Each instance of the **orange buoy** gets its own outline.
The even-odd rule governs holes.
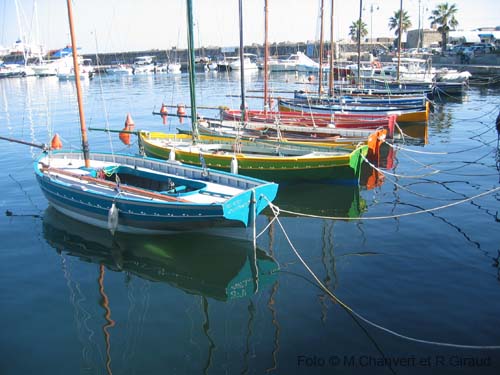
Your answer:
[[[125,129],[123,130],[132,131],[133,131],[135,126],[135,124],[130,114],[128,112],[125,123]]]
[[[160,111],[161,116],[163,124],[165,125],[166,124],[166,120],[168,115],[168,111],[167,107],[163,102]]]
[[[126,120],[122,132],[119,133],[119,139],[126,145],[130,145],[130,133],[127,133],[134,130],[135,124],[130,114],[127,114]]]
[[[178,104],[177,107],[177,115],[179,118],[179,122],[182,123],[183,123],[183,119],[186,114],[185,105],[183,104]]]
[[[58,134],[56,133],[53,137],[51,141],[51,149],[57,150],[62,148],[62,143]]]

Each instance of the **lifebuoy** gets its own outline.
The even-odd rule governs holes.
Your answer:
[[[371,64],[372,66],[373,67],[379,69],[381,68],[381,64],[380,61],[376,60],[374,60],[374,62],[373,60]]]

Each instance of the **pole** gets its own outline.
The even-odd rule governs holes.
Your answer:
[[[187,39],[188,47],[188,64],[189,82],[190,92],[191,112],[191,116],[193,136],[193,142],[196,143],[199,137],[197,123],[197,110],[196,103],[195,80],[195,64],[194,47],[193,22],[192,0],[187,0],[187,22],[188,28]]]
[[[370,43],[373,44],[373,2],[370,6]]]
[[[77,96],[79,112],[80,122],[82,141],[82,147],[84,160],[86,169],[90,167],[89,152],[89,148],[86,129],[85,117],[83,105],[83,98],[81,86],[80,75],[80,71],[78,61],[77,51],[76,38],[74,30],[74,26],[72,8],[71,0],[67,0],[67,5],[69,25],[70,29],[73,63],[75,77],[75,81],[77,92]]]
[[[330,32],[330,48],[329,71],[329,88],[328,93],[330,97],[333,97],[334,93],[334,0],[331,0],[331,9]]]
[[[269,52],[268,29],[268,0],[264,0],[265,22],[265,30],[264,53],[264,111],[270,109],[268,94],[268,66]]]
[[[239,0],[239,27],[240,49],[239,53],[240,59],[240,75],[241,97],[241,108],[240,106],[241,114],[241,119],[243,123],[246,118],[246,111],[245,94],[244,71],[244,52],[243,29],[243,7],[242,0]]]
[[[399,83],[400,79],[400,69],[401,53],[402,25],[403,4],[403,0],[400,0],[400,9],[398,35],[398,56],[397,75],[397,80]]]
[[[419,3],[418,14],[418,35],[417,48],[417,52],[418,50],[418,49],[422,47],[420,46],[421,40],[421,0],[419,0],[418,3]]]
[[[321,96],[322,92],[323,60],[323,56],[324,32],[324,0],[321,0],[320,17],[320,37],[319,58],[319,68],[318,95]]]
[[[361,33],[362,13],[362,9],[363,5],[362,4],[362,0],[360,0],[359,11],[358,27],[357,34],[358,43],[357,48],[357,68],[358,86],[362,85],[361,84],[360,71],[360,58],[361,50],[360,46],[361,40]]]

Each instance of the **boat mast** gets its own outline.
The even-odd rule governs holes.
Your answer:
[[[268,0],[264,0],[265,22],[265,30],[264,53],[264,70],[263,68],[264,76],[264,111],[270,109],[268,94],[268,66],[269,52],[268,29]]]
[[[239,50],[240,62],[240,74],[241,96],[241,108],[240,106],[241,114],[241,121],[244,122],[246,118],[246,111],[245,94],[244,71],[244,49],[243,44],[244,46],[243,37],[243,19],[242,0],[239,0],[239,30],[240,46]]]
[[[74,72],[75,76],[75,81],[77,92],[77,96],[79,112],[81,130],[82,144],[82,148],[85,165],[86,169],[90,167],[89,152],[89,148],[86,129],[85,118],[83,106],[82,91],[81,86],[80,75],[80,71],[78,63],[78,55],[77,51],[76,38],[74,30],[73,14],[71,0],[67,0],[67,6],[69,23],[71,40],[72,51]]]
[[[323,65],[323,51],[324,37],[323,33],[324,25],[324,0],[321,0],[320,11],[320,37],[319,58],[319,72],[318,85],[319,83],[318,91],[318,95],[321,96],[322,92],[322,87]]]
[[[196,98],[195,89],[195,74],[194,70],[195,66],[194,45],[193,24],[192,0],[187,0],[187,19],[188,31],[187,35],[188,49],[188,66],[189,80],[190,94],[191,110],[192,132],[193,142],[196,143],[199,137],[198,135],[197,116]]]
[[[397,74],[397,80],[399,83],[400,79],[400,70],[401,52],[401,44],[402,34],[401,36],[402,30],[402,20],[403,4],[403,0],[400,0],[400,13],[399,18],[398,37],[398,55]]]
[[[361,85],[360,68],[360,64],[361,46],[360,48],[361,42],[361,34],[362,14],[362,0],[360,0],[359,13],[358,25],[357,32],[357,75],[358,83],[359,87]]]
[[[329,68],[329,87],[328,94],[331,98],[334,94],[334,0],[331,0],[331,11],[330,34],[330,45]]]
[[[16,0],[14,1],[15,5],[17,18],[19,33],[20,35],[18,40],[21,42],[22,51],[24,63],[24,66],[27,66],[26,47],[25,35],[24,35],[22,26],[20,13],[18,1]]]

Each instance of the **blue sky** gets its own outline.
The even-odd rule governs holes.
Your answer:
[[[84,53],[132,51],[136,50],[182,48],[186,47],[186,21],[185,0],[73,0],[78,43]],[[294,42],[319,39],[319,0],[269,0],[269,30],[271,42],[287,41]],[[195,46],[238,46],[238,0],[194,0]],[[37,36],[39,41],[49,49],[59,48],[69,43],[68,25],[65,0],[17,0],[23,15],[23,34]],[[459,28],[468,29],[484,26],[500,26],[500,0],[457,0],[448,2],[458,6]],[[387,27],[389,17],[399,8],[400,0],[364,0],[363,20],[374,37],[394,35]],[[245,44],[262,43],[264,37],[263,26],[264,0],[244,0],[244,32]],[[20,35],[15,6],[16,0],[0,0],[0,45],[11,46]],[[359,15],[359,0],[335,0],[335,40],[347,38],[349,26]],[[424,27],[428,28],[430,11],[444,1],[424,0],[403,0],[403,7],[409,14],[414,27],[418,27],[418,11],[420,7]],[[35,3],[38,10],[38,31],[32,15]],[[324,0],[326,17],[330,17],[330,0]],[[325,25],[325,35],[329,38],[329,25]]]

